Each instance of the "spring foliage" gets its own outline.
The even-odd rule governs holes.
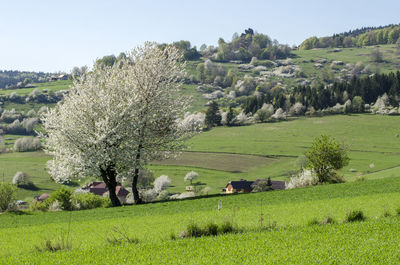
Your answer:
[[[330,182],[337,182],[338,178],[335,171],[345,166],[349,163],[349,158],[347,154],[347,150],[342,146],[338,143],[336,139],[325,135],[321,135],[320,137],[315,139],[309,151],[305,154],[306,156],[309,168],[313,170],[318,178],[319,183]]]
[[[185,112],[188,106],[188,99],[178,94],[182,78],[185,74],[181,55],[176,48],[170,46],[161,51],[155,43],[145,43],[145,45],[134,49],[112,66],[106,66],[102,64],[96,64],[91,72],[86,73],[77,80],[64,100],[43,116],[43,126],[47,134],[45,147],[46,151],[55,158],[48,163],[49,173],[58,182],[66,182],[75,177],[95,176],[112,185],[118,175],[132,171],[137,182],[138,173],[150,160],[168,158],[178,151],[184,148],[184,140],[193,134],[193,125],[187,126],[178,120]],[[136,184],[134,180],[133,190],[135,195]]]

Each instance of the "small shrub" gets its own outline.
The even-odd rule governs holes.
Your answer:
[[[99,196],[91,193],[77,193],[79,194],[74,194],[72,197],[73,208],[78,210],[82,210],[98,208],[103,207],[109,207],[110,205],[110,200],[106,197]]]
[[[291,177],[289,182],[286,183],[286,189],[291,189],[309,186],[316,185],[318,184],[318,178],[314,172],[310,170],[303,170],[297,175]]]
[[[349,222],[364,221],[366,218],[361,210],[351,210],[347,212],[345,216],[344,222]]]
[[[187,237],[201,237],[203,234],[203,230],[196,224],[192,222],[187,226],[187,228],[186,232]]]
[[[47,206],[48,207],[52,206],[55,202],[56,201],[58,201],[59,205],[62,210],[71,210],[73,209],[72,198],[72,191],[62,188],[52,193],[48,199],[45,202]]]
[[[46,251],[51,252],[55,252],[63,250],[68,250],[72,249],[72,244],[70,240],[63,234],[62,234],[59,239],[53,240],[55,239],[47,239],[40,245],[35,246],[35,249],[39,252],[44,252]]]
[[[48,205],[44,202],[34,201],[36,202],[31,203],[30,206],[30,210],[33,211],[43,211],[43,212],[48,210]]]
[[[4,182],[0,184],[0,211],[2,212],[10,209],[15,199],[16,187],[13,185],[8,183],[4,183]]]
[[[20,138],[15,141],[13,149],[17,152],[27,152],[36,151],[41,149],[41,143],[38,137],[23,137],[21,138]]]
[[[12,181],[13,184],[18,186],[21,185],[26,185],[30,184],[29,180],[29,176],[25,173],[20,171],[16,173],[13,178]]]
[[[231,233],[235,231],[233,223],[227,220],[223,222],[219,228],[219,232],[222,233]]]
[[[218,225],[213,222],[208,222],[205,229],[206,235],[211,236],[216,236],[218,233]]]

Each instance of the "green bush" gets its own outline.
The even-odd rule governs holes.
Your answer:
[[[364,221],[366,218],[361,210],[351,210],[346,213],[346,214],[344,222],[349,222]]]
[[[226,221],[219,226],[212,221],[209,221],[204,227],[200,227],[200,226],[192,222],[188,225],[186,230],[182,231],[180,235],[180,238],[194,237],[211,236],[215,236],[219,234],[230,233],[236,232],[237,231],[234,227],[230,221]],[[177,237],[169,235],[171,239]]]
[[[46,202],[47,208],[57,201],[58,201],[59,204],[61,209],[64,210],[73,210],[72,197],[72,191],[68,190],[64,188],[62,188],[52,193],[51,194],[49,198],[44,202]]]
[[[218,233],[218,225],[211,221],[212,222],[207,223],[206,226],[205,231],[206,235],[211,236],[216,236]]]
[[[48,210],[48,206],[45,202],[35,201],[30,204],[30,210],[33,211],[46,211]]]
[[[224,221],[219,228],[219,232],[222,233],[231,233],[235,231],[233,224],[233,223],[227,220],[228,221]]]
[[[192,222],[187,226],[186,236],[189,237],[201,237],[204,233],[202,229],[196,224]]]
[[[72,200],[74,208],[77,209],[81,210],[97,208],[104,207],[109,207],[110,205],[110,200],[106,197],[99,196],[91,193],[78,193],[80,194],[75,194],[72,196]]]
[[[8,210],[15,199],[15,194],[17,189],[14,185],[7,183],[1,183],[0,186],[0,212],[2,212]]]

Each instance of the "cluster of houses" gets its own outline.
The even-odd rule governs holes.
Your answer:
[[[238,181],[231,181],[227,184],[225,188],[222,189],[222,192],[227,194],[240,193],[248,193],[253,191],[254,189],[260,182],[265,181],[264,179],[258,179],[254,181],[249,181],[242,179]],[[99,196],[108,196],[108,189],[105,182],[97,182],[95,181],[86,186],[81,189],[84,191],[89,192]],[[117,183],[116,194],[122,203],[125,203],[128,195],[129,191],[122,186],[121,183]],[[285,189],[285,181],[280,181],[270,180],[270,186],[271,190],[281,190]],[[42,194],[42,195],[33,197],[37,201],[43,201],[50,197],[50,195],[46,193]]]

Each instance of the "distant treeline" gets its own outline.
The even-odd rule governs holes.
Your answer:
[[[389,26],[373,27],[369,27],[358,29],[351,31],[338,34],[331,36],[318,38],[314,36],[309,38],[302,42],[299,48],[305,50],[316,48],[342,48],[360,46],[378,45],[400,43],[400,25],[387,25]]]
[[[243,104],[243,110],[247,113],[255,113],[262,107],[264,103],[273,104],[274,108],[279,108],[286,109],[290,106],[298,102],[307,108],[313,107],[316,110],[321,110],[332,107],[338,104],[344,105],[348,100],[352,101],[356,96],[358,100],[362,99],[362,104],[370,104],[375,103],[379,96],[387,94],[390,106],[398,107],[400,100],[400,71],[396,73],[382,74],[375,74],[371,76],[361,78],[354,76],[350,82],[335,82],[329,85],[305,86],[298,86],[291,92],[285,95],[284,93],[274,94],[271,90],[261,95],[249,97]]]
[[[218,47],[217,51],[213,56],[213,60],[222,62],[226,61],[237,60],[248,62],[253,58],[251,57],[256,57],[259,59],[267,59],[271,60],[287,58],[290,54],[291,49],[288,45],[284,45],[280,44],[276,40],[272,41],[269,36],[261,33],[257,33],[252,29],[250,28],[240,35],[239,36],[236,32],[233,36],[231,42],[226,42],[222,37],[218,41]]]
[[[31,83],[45,82],[50,75],[52,74],[40,72],[13,71],[1,71],[0,69],[0,89],[3,88],[11,88],[16,87],[19,83],[23,84],[22,83],[26,84]]]
[[[167,44],[166,43],[160,44],[160,48],[162,49],[169,45],[173,45],[181,51],[185,60],[197,60],[202,56],[213,61],[224,62],[233,61],[250,62],[253,57],[257,57],[259,59],[267,59],[271,60],[280,59],[284,59],[290,56],[291,48],[287,45],[281,44],[276,40],[272,40],[268,35],[255,32],[253,29],[249,28],[243,34],[234,33],[231,42],[226,42],[223,38],[219,38],[218,43],[218,47],[203,45],[202,44],[198,50],[196,46],[191,45],[190,41],[183,40]],[[126,56],[126,54],[121,52],[118,56],[112,55],[105,56],[97,60],[96,63],[101,63],[108,66],[112,66],[119,59]]]

